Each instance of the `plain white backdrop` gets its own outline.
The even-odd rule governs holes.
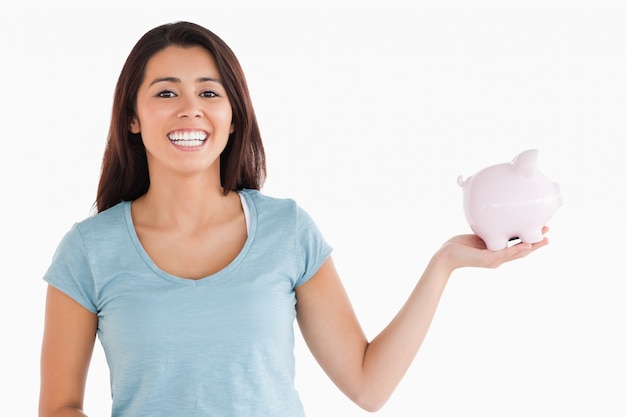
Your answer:
[[[486,166],[508,161],[525,148],[539,148],[539,169],[561,185],[565,203],[549,223],[551,244],[532,256],[496,270],[468,269],[454,272],[422,350],[380,416],[626,416],[626,318],[624,256],[626,185],[623,144],[626,138],[626,13],[622,1],[387,1],[248,2],[208,1],[168,2],[163,1],[87,3],[56,2],[54,7],[27,1],[0,8],[1,91],[0,112],[3,139],[0,161],[3,278],[0,282],[0,404],[17,415],[36,416],[45,285],[41,279],[64,232],[91,213],[109,121],[113,88],[125,57],[141,35],[156,25],[177,20],[191,20],[212,29],[232,47],[244,67],[266,145],[269,177],[264,192],[274,196],[295,198],[314,218],[335,250],[334,258],[365,331],[372,338],[396,313],[434,252],[450,236],[469,232],[462,210],[457,175],[470,175]],[[297,384],[309,417],[370,415],[346,400],[323,374],[299,338],[297,342]],[[91,417],[109,416],[108,370],[98,343],[89,375],[86,410]]]

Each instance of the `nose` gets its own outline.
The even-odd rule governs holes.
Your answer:
[[[191,96],[191,97],[187,96],[186,98],[181,98],[181,104],[180,108],[178,112],[178,117],[183,118],[197,118],[202,116],[202,113],[199,101],[196,97]]]

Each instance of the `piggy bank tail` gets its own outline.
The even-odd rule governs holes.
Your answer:
[[[461,175],[460,174],[457,178],[457,183],[462,189],[464,186],[471,177],[469,177],[465,180],[463,180],[463,176]]]

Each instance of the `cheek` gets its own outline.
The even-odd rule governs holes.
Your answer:
[[[231,107],[222,109],[218,112],[216,112],[215,116],[221,121],[219,122],[225,126],[228,125],[230,129],[230,127],[232,123],[232,111]]]
[[[232,111],[229,107],[228,109],[213,109],[211,116],[211,123],[214,129],[222,131],[224,133],[229,135],[234,132],[233,117]]]
[[[139,127],[145,145],[146,142],[151,142],[153,138],[161,134],[160,129],[162,125],[158,122],[165,119],[165,115],[162,109],[155,106],[143,105],[138,105],[135,125]]]
[[[167,108],[163,106],[153,105],[144,105],[141,113],[145,119],[150,119],[154,121],[162,120],[165,117],[171,112]]]

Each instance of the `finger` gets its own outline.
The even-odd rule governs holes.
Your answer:
[[[547,245],[549,242],[548,238],[545,237],[540,241],[532,244],[528,243],[520,243],[507,249],[513,249],[512,253],[513,259],[518,259],[524,257],[542,247]]]

